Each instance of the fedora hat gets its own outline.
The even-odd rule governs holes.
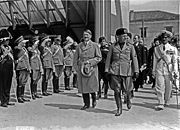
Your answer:
[[[91,64],[87,62],[83,62],[81,67],[81,71],[82,75],[86,77],[90,77],[94,71],[94,68],[90,65]]]

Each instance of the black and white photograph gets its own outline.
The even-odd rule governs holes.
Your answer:
[[[180,130],[180,22],[180,0],[0,0],[0,130]]]

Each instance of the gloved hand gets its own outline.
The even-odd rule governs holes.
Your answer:
[[[136,79],[139,77],[139,73],[137,72],[135,72],[133,78]]]

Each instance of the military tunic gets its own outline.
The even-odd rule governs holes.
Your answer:
[[[138,63],[136,53],[134,48],[133,45],[129,44],[130,43],[125,43],[122,49],[121,49],[119,44],[118,43],[114,43],[114,44],[110,46],[106,61],[105,70],[105,72],[107,72],[111,74],[111,75],[120,76],[126,79],[123,80],[127,80],[123,82],[125,83],[123,86],[125,87],[126,91],[131,91],[133,88],[132,82],[132,78],[131,77],[133,76],[134,72],[139,72]],[[119,92],[120,90],[122,85],[121,84],[115,85],[112,80],[111,83],[110,87],[115,91]],[[126,76],[128,78],[125,78]]]
[[[162,44],[156,47],[155,48],[154,52],[153,65],[153,72],[155,72],[155,76],[156,80],[155,89],[157,93],[158,103],[161,105],[165,105],[163,104],[169,103],[170,99],[170,97],[172,89],[172,84],[170,78],[170,74],[171,73],[176,72],[174,73],[178,74],[178,70],[177,57],[178,56],[177,49],[169,44],[170,43],[168,43],[164,45]],[[163,45],[165,48],[165,50],[163,50]],[[162,58],[163,56],[164,60]],[[168,68],[167,66],[168,63]],[[166,64],[165,62],[166,60]],[[169,70],[168,69],[169,67]]]

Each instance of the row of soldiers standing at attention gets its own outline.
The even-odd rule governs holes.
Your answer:
[[[53,92],[56,93],[62,92],[62,90],[59,90],[59,79],[63,71],[64,73],[65,90],[70,90],[70,77],[72,73],[73,69],[72,65],[73,63],[73,56],[75,48],[77,44],[73,40],[72,38],[68,36],[62,47],[61,40],[62,42],[61,35],[55,36],[53,43],[48,35],[44,34],[37,36],[32,36],[29,40],[25,40],[23,36],[18,36],[9,46],[9,43],[12,38],[11,34],[5,29],[1,29],[0,32],[0,46],[1,44],[0,53],[1,57],[0,58],[0,98],[2,107],[6,107],[9,105],[15,105],[9,102],[12,79],[13,75],[16,76],[17,84],[17,88],[16,93],[18,102],[23,103],[30,100],[24,98],[25,87],[28,81],[29,77],[31,77],[30,87],[32,99],[43,98],[37,94],[37,87],[38,83],[42,75],[42,95],[44,96],[53,95],[47,92],[48,82],[53,75],[52,84],[53,82]],[[76,76],[74,73],[73,85],[76,86]]]

